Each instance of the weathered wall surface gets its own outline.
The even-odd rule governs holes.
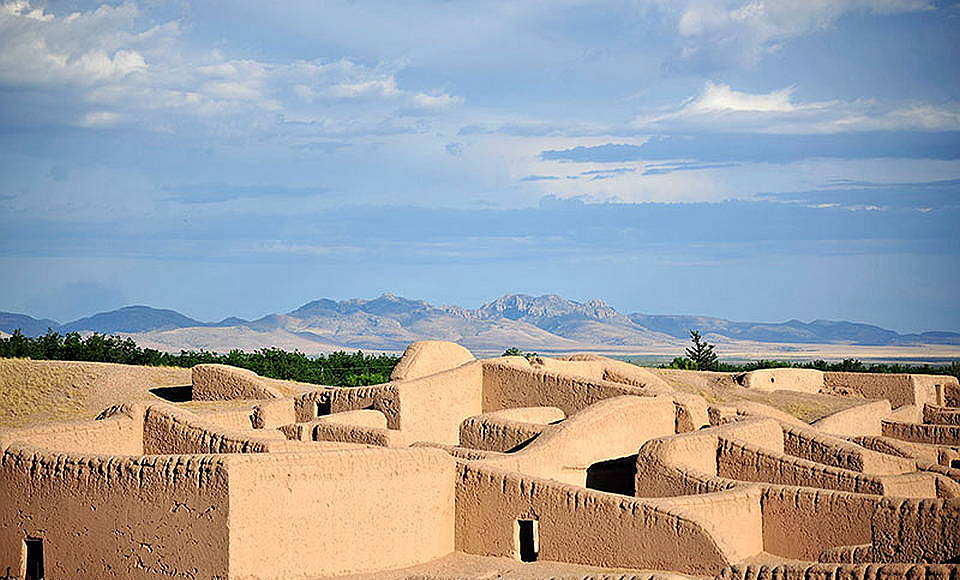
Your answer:
[[[761,390],[791,390],[817,394],[824,387],[824,373],[820,371],[811,369],[775,368],[773,369],[761,369],[744,373],[740,378],[742,385],[747,388]]]
[[[357,425],[318,421],[300,424],[310,433],[310,440],[320,441],[363,444],[384,447],[406,447],[409,443],[403,431]]]
[[[907,564],[889,564],[879,565],[786,563],[773,565],[761,564],[738,565],[725,568],[716,580],[957,580],[960,576],[960,567],[941,565]]]
[[[431,340],[411,343],[407,348],[400,360],[391,373],[391,381],[400,381],[423,377],[460,366],[477,359],[467,349],[453,342]]]
[[[766,453],[756,448],[721,438],[717,452],[718,476],[743,481],[750,481],[792,486],[801,486],[871,494],[883,494],[884,490],[883,482],[879,478],[866,476],[858,473],[789,456],[778,456]]]
[[[625,384],[567,374],[530,365],[526,360],[519,357],[483,360],[483,398],[482,411],[487,412],[518,407],[531,407],[550,406],[559,408],[568,416],[606,398],[634,394],[646,394],[643,389]]]
[[[162,577],[227,578],[228,497],[226,472],[219,459],[210,456],[134,457],[59,454],[43,452],[31,447],[13,446],[0,457],[0,574],[19,573],[23,566],[24,537],[43,538],[46,578],[97,579],[113,577],[152,579]]]
[[[504,452],[515,450],[520,446],[533,440],[546,429],[546,425],[542,424],[517,421],[494,416],[494,414],[485,414],[463,420],[460,427],[460,446],[481,450]]]
[[[842,436],[876,436],[881,435],[881,421],[890,418],[892,411],[889,400],[878,400],[845,409],[822,418],[812,423],[812,426],[826,433]]]
[[[879,562],[957,563],[960,553],[960,499],[939,500],[896,499],[882,502],[874,513],[872,520],[874,555]]]
[[[657,569],[671,569],[693,574],[714,574],[740,553],[726,554],[702,525],[661,508],[649,505],[640,500],[589,490],[544,479],[533,478],[473,462],[460,464],[457,488],[457,549],[468,553],[494,556],[517,557],[518,549],[515,542],[515,526],[518,519],[539,519],[540,559],[614,567]]]
[[[297,578],[357,572],[370,572],[413,565],[446,555],[454,549],[454,460],[441,450],[421,448],[400,450],[366,450],[331,453],[230,456],[230,569],[232,577],[274,579]]]
[[[539,477],[546,477],[584,486],[588,469],[592,464],[602,461],[632,455],[648,440],[673,433],[675,425],[675,408],[671,399],[665,396],[651,397],[625,396],[602,401],[570,417],[558,425],[549,426],[537,439],[519,451],[488,461],[510,470]]]
[[[871,518],[882,497],[873,495],[864,495],[796,487],[764,486],[762,501],[764,548],[767,552],[784,557],[805,560],[816,560],[823,550],[835,547],[869,543],[871,539]]]
[[[183,454],[244,453],[264,453],[269,451],[270,442],[266,437],[266,430],[250,430],[246,431],[231,430],[202,422],[197,416],[182,410],[159,404],[147,407],[143,419],[143,453],[149,455]],[[273,439],[284,439],[279,432],[274,431]]]
[[[860,396],[870,399],[888,399],[894,409],[905,405],[942,404],[939,393],[957,383],[957,378],[948,376],[841,372],[826,372],[824,376],[824,392],[846,396]]]
[[[889,421],[883,421],[881,425],[883,436],[910,442],[939,445],[954,446],[960,445],[960,425],[936,425],[905,423]]]
[[[960,408],[945,407],[927,404],[923,408],[923,422],[931,424],[956,425],[960,425]]]
[[[268,399],[282,397],[283,393],[269,384],[264,378],[249,370],[218,364],[200,364],[192,368],[192,396],[194,400]]]
[[[814,429],[796,426],[783,426],[784,451],[790,455],[822,464],[867,474],[898,474],[916,471],[916,461],[906,457],[889,454],[886,450],[882,453],[866,448],[846,440],[824,434]]]

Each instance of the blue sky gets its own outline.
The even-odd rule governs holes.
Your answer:
[[[763,1],[724,0],[304,2],[268,3],[239,0],[109,3],[0,0],[0,272],[0,308],[64,320],[133,303],[167,307],[207,320],[288,310],[315,298],[371,297],[384,292],[473,307],[507,292],[556,293],[576,299],[602,298],[625,312],[708,314],[742,320],[845,319],[876,323],[902,331],[960,329],[960,3],[929,0]]]

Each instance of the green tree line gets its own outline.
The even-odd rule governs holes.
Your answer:
[[[723,372],[747,372],[760,369],[779,368],[799,368],[835,372],[905,373],[912,374],[931,374],[950,375],[960,378],[960,360],[941,365],[894,363],[864,363],[857,359],[849,358],[834,362],[823,360],[804,361],[768,360],[759,360],[738,364],[721,362],[716,351],[716,346],[705,341],[699,331],[691,330],[691,346],[685,350],[685,356],[674,358],[669,365],[661,365],[661,367],[685,370],[705,370]]]
[[[219,363],[251,370],[262,376],[273,378],[334,386],[359,386],[389,382],[389,375],[399,360],[397,355],[336,352],[326,355],[308,356],[298,351],[291,352],[276,348],[265,348],[250,352],[235,350],[223,354],[204,350],[182,350],[177,354],[141,347],[131,338],[94,333],[85,337],[75,332],[64,335],[51,331],[35,338],[27,337],[17,330],[9,337],[0,339],[0,357],[45,360],[108,362],[135,365],[189,367],[204,363]]]

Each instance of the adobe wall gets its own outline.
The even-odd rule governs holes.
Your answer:
[[[521,407],[489,412],[482,415],[490,418],[545,425],[559,422],[566,418],[565,412],[555,407]]]
[[[318,416],[361,409],[373,409],[381,412],[386,418],[390,428],[399,429],[400,415],[400,407],[398,394],[395,383],[359,387],[327,387],[295,396],[293,400],[295,419],[300,422],[315,420]]]
[[[0,450],[15,441],[62,453],[136,455],[143,454],[143,427],[142,414],[145,408],[138,404],[129,416],[122,412],[101,420],[46,425],[30,428],[8,431],[0,435]]]
[[[745,564],[726,567],[715,580],[956,580],[960,579],[960,567],[951,565],[899,564],[847,564],[809,563],[786,563],[782,564]]]
[[[939,406],[928,404],[923,405],[923,422],[930,424],[953,425],[960,425],[960,408]]]
[[[143,453],[147,455],[189,454],[240,453],[265,453],[269,451],[270,442],[265,436],[265,431],[248,431],[230,430],[206,423],[191,413],[162,404],[156,404],[146,408],[143,420]],[[277,433],[273,439],[283,439],[282,435]]]
[[[618,383],[641,388],[653,394],[665,394],[673,391],[672,387],[664,380],[650,369],[619,360],[588,353],[580,353],[562,357],[558,359],[538,358],[533,360],[542,364],[546,364],[550,370]]]
[[[440,449],[418,448],[399,450],[367,450],[303,454],[236,455],[228,457],[230,482],[230,574],[238,578],[297,578],[376,571],[409,566],[444,556],[454,550],[455,461]]]
[[[892,411],[889,401],[884,399],[870,402],[845,409],[824,417],[812,423],[812,426],[826,433],[841,436],[876,436],[881,435],[881,420],[890,418]]]
[[[402,357],[391,373],[390,379],[394,382],[419,378],[457,367],[472,361],[476,360],[470,351],[456,343],[436,340],[412,342],[406,349]]]
[[[646,393],[640,388],[603,380],[564,374],[556,371],[530,365],[526,360],[520,357],[480,360],[483,370],[482,413],[517,407],[557,407],[569,416],[599,401],[616,396]]]
[[[653,439],[642,446],[638,451],[635,488],[636,495],[642,497],[669,497],[729,489],[739,485],[735,481],[718,478],[718,466],[717,451],[721,436],[735,437],[778,454],[783,454],[783,439],[781,427],[776,421],[769,419],[747,419],[706,430]]]
[[[846,396],[855,395],[870,399],[886,399],[890,401],[892,408],[896,409],[904,405],[916,405],[921,406],[925,403],[940,404],[938,393],[938,384],[940,390],[957,382],[955,377],[930,375],[836,372],[825,372],[824,377],[824,392]]]
[[[824,373],[820,371],[811,369],[778,368],[762,369],[747,372],[737,378],[745,388],[767,391],[780,390],[789,390],[817,394],[824,387]]]
[[[461,446],[481,450],[504,452],[514,450],[523,444],[531,441],[538,436],[546,429],[546,425],[542,424],[517,421],[498,417],[491,413],[468,418],[461,423],[459,441]]]
[[[254,372],[249,370],[220,364],[201,364],[195,366],[191,369],[192,379],[192,399],[197,400],[267,399],[284,397],[283,393]]]
[[[18,574],[24,564],[24,537],[43,538],[46,578],[97,579],[112,577],[151,579],[163,576],[226,578],[228,571],[228,499],[226,470],[219,458],[208,456],[133,457],[52,453],[15,443],[0,457],[0,574]]]
[[[874,555],[880,562],[895,562],[956,563],[960,557],[960,499],[940,500],[911,499],[887,500],[879,505],[872,518]]]
[[[861,446],[846,440],[820,433],[815,429],[783,425],[784,451],[790,455],[822,464],[867,474],[898,474],[916,471],[916,462],[910,458],[893,456],[885,452],[881,453]]]
[[[695,522],[639,500],[586,489],[549,480],[531,477],[485,465],[481,462],[461,462],[459,466],[457,489],[457,550],[487,556],[517,557],[515,526],[518,519],[539,519],[539,559],[607,567],[675,570],[695,574],[715,574],[730,561],[731,554],[725,554],[709,532]]]
[[[747,445],[721,438],[717,450],[718,476],[741,481],[750,481],[792,486],[801,486],[880,495],[884,493],[883,483],[877,478],[789,456],[776,456],[765,453],[760,450]]]
[[[310,439],[314,441],[320,441],[363,444],[384,447],[405,447],[410,443],[402,431],[358,425],[318,421],[298,424],[310,435]]]
[[[666,396],[650,397],[625,396],[604,400],[570,417],[560,424],[550,426],[534,441],[519,451],[488,461],[503,468],[538,477],[545,477],[584,486],[588,469],[593,463],[634,454],[641,445],[651,439],[674,433],[675,423],[675,409],[672,400]]]
[[[869,543],[871,539],[871,518],[876,507],[882,500],[881,496],[857,494],[809,488],[765,485],[761,497],[764,546],[765,551],[778,556],[809,561],[816,560],[823,550],[835,547]]]
[[[317,417],[317,422],[322,423],[329,423],[345,425],[353,425],[383,429],[387,429],[387,419],[381,412],[370,409],[361,409],[363,410],[345,411]]]
[[[484,370],[481,361],[474,361],[455,368],[426,376],[396,383],[400,406],[402,410],[399,428],[403,430],[409,441],[432,441],[450,444],[458,444],[460,425],[464,419],[482,413],[483,387]]]
[[[954,446],[960,445],[960,425],[936,425],[905,423],[889,421],[883,421],[881,425],[883,436],[912,442],[939,445]]]

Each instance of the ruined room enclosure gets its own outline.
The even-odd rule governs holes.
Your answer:
[[[537,570],[551,562],[654,577],[925,579],[960,579],[960,387],[952,376],[843,374],[781,368],[738,375],[647,369],[590,354],[559,359],[510,357],[478,360],[456,344],[432,341],[411,344],[388,384],[353,388],[324,387],[263,378],[244,370],[215,365],[195,366],[189,401],[126,404],[106,409],[96,421],[38,427],[3,433],[0,479],[0,578],[312,578],[348,574],[470,578],[470,571],[445,574],[435,563],[458,557],[510,558],[520,570]],[[816,417],[767,404],[782,400],[828,409]],[[738,395],[719,401],[716,392]]]

